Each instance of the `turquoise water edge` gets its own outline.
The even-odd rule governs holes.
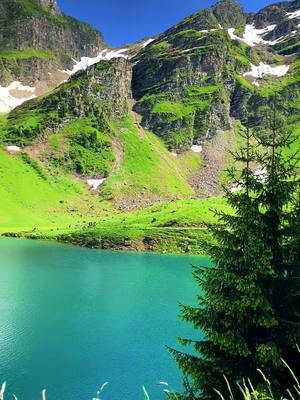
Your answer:
[[[176,336],[199,338],[201,334],[179,319],[179,303],[195,305],[197,288],[192,276],[192,265],[209,265],[209,260],[203,257],[173,256],[145,253],[125,253],[93,250],[46,242],[9,239],[0,239],[0,382],[7,381],[7,395],[14,393],[19,399],[28,400],[39,397],[42,389],[47,388],[47,400],[92,399],[103,382],[109,382],[101,396],[105,400],[128,400],[143,399],[142,386],[146,387],[152,399],[164,399],[163,388],[156,383],[165,380],[176,389],[180,388],[181,376],[176,364],[167,351],[166,346],[179,348]]]

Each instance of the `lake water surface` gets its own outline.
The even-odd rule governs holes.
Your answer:
[[[178,347],[176,336],[199,337],[190,326],[180,320],[178,302],[194,305],[197,288],[191,274],[191,265],[208,264],[208,259],[197,257],[107,252],[79,248],[53,243],[0,239],[0,382],[7,381],[7,394],[15,393],[19,400],[37,400],[43,387],[47,389],[47,400],[87,400],[92,398],[103,382],[110,382],[100,398],[104,400],[133,400],[144,399],[141,388],[144,384],[154,400],[163,399],[162,388],[157,385],[157,381],[166,381],[176,388],[180,387],[180,372],[165,346]]]

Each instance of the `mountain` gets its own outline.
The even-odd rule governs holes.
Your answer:
[[[241,7],[233,0],[223,0],[215,6],[191,16],[161,35],[141,52],[135,59],[136,63],[133,70],[133,95],[137,102],[134,109],[143,116],[142,124],[164,138],[171,148],[178,150],[186,150],[194,143],[201,143],[207,138],[215,136],[220,129],[230,129],[230,117],[243,118],[242,109],[246,101],[252,103],[253,97],[258,96],[263,97],[265,87],[271,85],[272,79],[283,76],[297,68],[297,57],[295,53],[292,58],[287,56],[298,51],[299,29],[299,20],[296,12],[299,7],[299,2],[283,3],[267,7],[254,16],[245,14]]]
[[[16,146],[11,158],[32,167],[43,181],[56,188],[61,179],[76,183],[90,200],[78,193],[75,202],[79,208],[66,203],[64,211],[71,210],[85,218],[146,207],[159,202],[205,198],[221,194],[221,184],[230,185],[223,170],[232,163],[228,150],[238,148],[243,140],[238,134],[248,112],[252,115],[251,126],[258,120],[258,109],[271,96],[277,95],[285,108],[290,128],[299,133],[298,147],[300,143],[299,110],[299,44],[300,0],[279,3],[266,7],[255,14],[247,14],[238,3],[232,0],[222,0],[214,6],[196,13],[154,38],[120,49],[106,49],[102,36],[86,25],[63,15],[54,1],[22,0],[8,1],[15,7],[14,20],[7,0],[0,0],[6,22],[2,28],[0,45],[1,63],[1,84],[6,85],[16,80],[29,87],[29,97],[33,97],[30,84],[40,89],[43,96],[33,98],[1,117],[0,122],[3,144],[7,151]],[[165,224],[172,226],[178,219],[172,210]],[[81,205],[90,201],[93,205],[90,212]],[[46,94],[47,90],[67,78],[65,82]],[[198,210],[206,207],[200,201]],[[24,91],[20,83],[15,86]]]
[[[0,0],[0,80],[1,90],[0,111],[5,112],[17,105],[24,99],[44,94],[70,76],[64,71],[73,67],[74,61],[85,57],[93,57],[99,54],[105,47],[102,35],[90,26],[73,18],[63,16],[55,0]]]

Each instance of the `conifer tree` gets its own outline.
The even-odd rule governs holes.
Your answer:
[[[277,353],[266,366],[270,368],[270,375],[274,383],[279,389],[289,384],[290,373],[284,368],[276,368],[276,358],[281,357],[287,361],[296,374],[300,374],[299,354],[296,349],[296,345],[300,343],[300,306],[299,302],[300,290],[300,279],[299,218],[299,205],[297,198],[299,183],[295,168],[299,163],[299,150],[292,154],[288,150],[295,140],[291,132],[287,129],[285,119],[278,109],[278,100],[274,97],[269,105],[262,110],[262,117],[257,137],[265,151],[257,154],[257,162],[266,170],[266,178],[260,198],[260,202],[263,209],[262,216],[265,227],[265,240],[272,252],[272,263],[277,276],[272,288],[274,308],[279,325],[273,329],[271,338],[273,348],[277,347]]]
[[[219,214],[220,226],[214,229],[215,244],[210,247],[208,252],[214,263],[213,267],[207,268],[201,267],[195,269],[195,277],[204,293],[198,297],[198,307],[182,306],[182,318],[193,324],[195,328],[204,331],[205,339],[199,340],[180,339],[183,345],[194,347],[194,352],[187,353],[171,350],[184,374],[191,378],[191,388],[185,398],[217,399],[216,390],[227,391],[224,375],[232,382],[240,382],[244,378],[250,378],[253,384],[258,384],[258,367],[274,380],[279,393],[288,378],[284,372],[281,357],[290,362],[296,359],[296,344],[300,336],[300,321],[299,314],[289,307],[291,298],[287,289],[293,287],[294,292],[298,292],[297,284],[291,285],[292,277],[299,276],[299,259],[287,256],[289,246],[297,251],[286,233],[291,225],[291,205],[297,185],[294,175],[294,157],[284,155],[292,140],[290,134],[286,131],[283,117],[276,109],[276,102],[261,110],[260,126],[256,130],[255,141],[249,127],[244,135],[245,146],[235,157],[235,162],[242,162],[244,166],[236,183],[236,191],[226,190],[226,197],[233,210],[232,214]],[[253,171],[254,163],[257,171]]]

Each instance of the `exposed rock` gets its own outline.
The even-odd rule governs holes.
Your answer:
[[[128,112],[128,104],[131,97],[131,80],[132,70],[130,62],[123,58],[118,58],[108,61],[103,61],[90,67],[86,70],[79,72],[46,97],[36,99],[26,103],[12,111],[10,115],[10,122],[8,136],[13,137],[18,137],[19,142],[25,137],[27,145],[34,140],[39,140],[58,130],[71,121],[83,117],[94,116],[109,130],[106,120],[123,118],[127,116]],[[26,124],[26,116],[38,108],[39,116],[39,124],[32,128],[25,128]],[[15,124],[19,125],[17,131]]]
[[[254,16],[254,19],[255,27],[259,29],[264,28],[267,26],[275,24],[276,25],[282,21],[285,17],[285,11],[281,4],[279,3],[280,4],[276,4],[269,6],[268,6],[263,9]]]
[[[48,74],[55,74],[59,71],[71,67],[74,63],[73,59],[79,59],[83,56],[96,56],[105,46],[101,34],[86,24],[80,22],[73,18],[64,16],[60,11],[55,0],[29,0],[23,3],[17,0],[2,0],[0,4],[0,86],[7,86],[13,81],[20,81],[24,84],[34,86],[41,82],[46,82],[40,85],[40,93],[53,88],[59,83]]]

